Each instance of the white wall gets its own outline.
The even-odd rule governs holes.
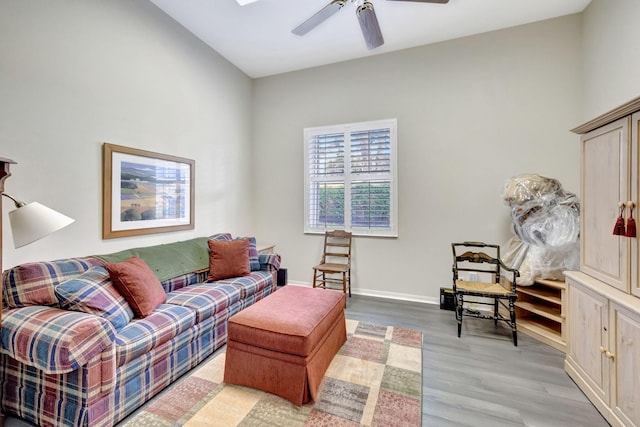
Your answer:
[[[11,168],[12,176],[6,182],[6,192],[28,201],[39,201],[76,219],[75,224],[36,243],[16,250],[6,221],[3,243],[5,268],[22,262],[110,252],[133,246],[144,246],[225,231],[244,234],[251,231],[251,174],[246,160],[250,155],[250,122],[253,83],[248,77],[177,24],[149,2],[124,0],[94,1],[3,0],[0,4],[0,155],[19,162]],[[101,150],[102,141],[189,158],[196,160],[196,229],[188,232],[158,234],[144,237],[105,240],[101,239],[102,169]],[[3,205],[5,213],[14,207],[6,198]]]
[[[587,121],[616,107],[640,95],[640,26],[637,21],[640,16],[640,2],[636,0],[593,0],[583,13],[584,103],[582,122]]]
[[[398,117],[399,131],[399,237],[395,239],[357,237],[354,242],[354,292],[435,302],[441,286],[451,286],[451,241],[478,240],[503,244],[510,236],[509,208],[500,199],[504,181],[519,173],[538,173],[559,179],[568,191],[579,192],[578,140],[568,130],[579,123],[581,106],[581,15],[574,15],[422,47],[255,80],[254,106],[255,222],[260,238],[275,243],[292,282],[311,282],[313,266],[319,261],[322,243],[321,236],[303,234],[303,127],[308,127]]]
[[[260,241],[276,243],[292,281],[309,282],[320,253],[321,237],[303,234],[302,135],[303,127],[398,117],[400,141],[400,237],[396,239],[356,238],[353,290],[366,294],[435,300],[440,286],[450,286],[450,241],[467,239],[503,242],[510,236],[510,215],[500,196],[504,181],[515,174],[533,172],[558,178],[569,191],[578,191],[578,143],[568,130],[581,121],[582,69],[581,14],[393,53],[252,81],[148,2],[7,0],[0,3],[0,156],[17,160],[5,190],[27,201],[37,200],[77,219],[71,226],[32,245],[14,250],[8,224],[4,224],[4,268],[26,261],[115,251],[124,248],[173,241],[220,231],[256,235]],[[101,145],[103,141],[196,159],[196,230],[111,240],[101,239]],[[4,211],[13,209],[9,201],[3,201]]]

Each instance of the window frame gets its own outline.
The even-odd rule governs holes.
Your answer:
[[[352,232],[355,236],[398,237],[398,159],[397,118],[380,120],[315,127],[304,128],[303,132],[304,142],[304,234],[324,234],[327,230],[341,227],[312,227],[310,223],[310,207],[311,192],[310,185],[312,181],[340,182],[344,183],[344,230]],[[352,181],[373,181],[382,177],[390,179],[390,213],[389,218],[391,227],[387,228],[353,227],[351,223],[351,187]],[[390,172],[384,175],[374,173],[366,174],[352,174],[351,167],[351,140],[350,136],[352,132],[368,131],[389,128],[390,148]],[[317,136],[344,133],[344,176],[312,179],[310,175],[310,142]]]

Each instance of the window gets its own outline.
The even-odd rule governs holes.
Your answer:
[[[305,156],[305,233],[323,233],[327,230],[342,229],[361,235],[397,236],[397,119],[313,128],[304,129]]]

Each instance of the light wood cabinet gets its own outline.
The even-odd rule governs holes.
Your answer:
[[[565,367],[567,372],[610,423],[615,426],[640,426],[640,300],[628,294],[618,293],[612,295],[608,285],[580,272],[569,272],[566,277],[569,291],[568,304],[569,329]]]
[[[640,278],[640,236],[613,236],[613,229],[620,212],[618,203],[625,203],[624,216],[627,226],[630,215],[630,206],[634,206],[633,217],[637,217],[637,206],[640,200],[640,97],[572,130],[581,135],[581,272],[565,272],[567,288],[567,343],[565,367],[566,371],[600,411],[612,426],[640,426]]]

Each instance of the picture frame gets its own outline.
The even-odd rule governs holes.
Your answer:
[[[195,225],[195,160],[126,147],[103,142],[103,239],[107,239],[193,229]]]

